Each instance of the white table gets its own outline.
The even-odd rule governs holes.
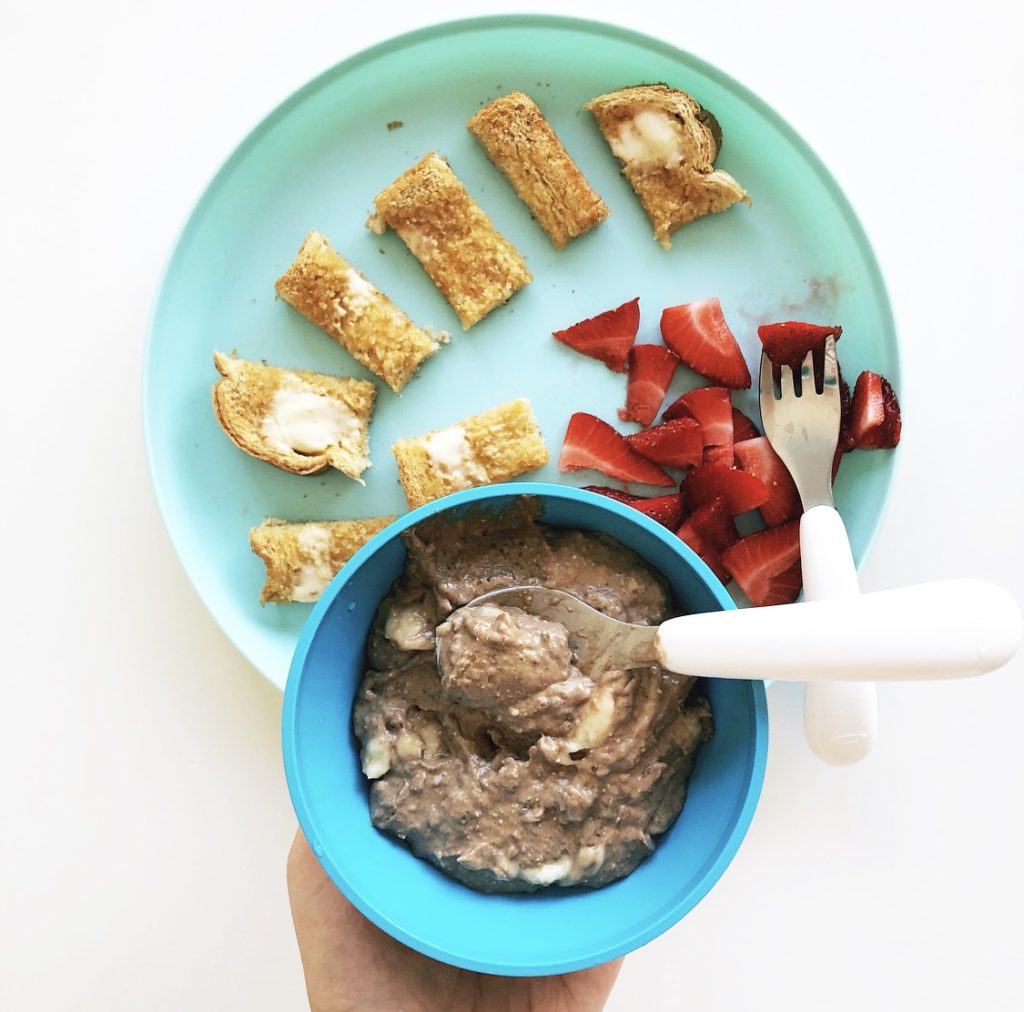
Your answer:
[[[484,10],[473,3],[350,5],[318,0],[292,7],[263,0],[185,0],[160,6],[97,0],[92,4],[6,5],[0,30],[0,283],[2,287],[3,577],[4,827],[0,866],[0,1005],[5,1009],[301,1009],[305,998],[284,889],[284,860],[294,826],[279,759],[279,696],[231,647],[193,593],[166,538],[148,481],[140,423],[140,365],[148,312],[161,267],[183,218],[214,168],[270,105],[338,58],[396,31]],[[996,0],[959,5],[791,3],[669,4],[674,13],[593,1],[561,4],[565,12],[619,21],[662,36],[722,67],[776,106],[820,153],[861,215],[887,277],[905,352],[903,460],[882,534],[861,576],[865,590],[961,574],[996,579],[1024,600],[1020,397],[1024,341],[1021,318],[1024,77],[1008,5]],[[745,843],[720,883],[689,918],[627,962],[610,1009],[1007,1010],[1024,1008],[1021,914],[1024,899],[1023,658],[1000,673],[974,683],[882,687],[882,737],[868,762],[840,771],[818,763],[802,742],[800,691],[780,685],[770,689],[772,739],[763,798]]]

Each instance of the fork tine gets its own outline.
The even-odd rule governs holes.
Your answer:
[[[795,377],[792,368],[787,366],[780,366],[780,400],[784,402],[796,396],[795,385]]]
[[[824,388],[827,389],[838,386],[838,367],[835,342],[834,337],[830,335],[826,339],[825,344],[824,367]]]
[[[762,422],[773,412],[775,397],[773,367],[769,358],[762,352],[760,364],[759,379],[759,397]]]
[[[812,349],[806,355],[802,362],[800,371],[801,379],[801,395],[808,395],[813,392],[816,393],[817,389],[814,373],[814,354]]]

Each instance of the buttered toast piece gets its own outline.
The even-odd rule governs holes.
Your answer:
[[[375,197],[375,211],[367,220],[367,227],[378,234],[390,227],[397,232],[457,314],[466,330],[532,280],[523,259],[512,245],[500,234],[445,161],[435,153],[429,153]]]
[[[447,494],[464,489],[504,481],[547,464],[549,455],[528,399],[518,399],[469,417],[454,425],[415,438],[397,441],[391,448],[398,466],[399,477],[411,509]]]
[[[547,234],[555,247],[561,249],[572,239],[586,232],[606,219],[610,212],[600,197],[590,186],[569,155],[535,102],[523,92],[512,92],[493,101],[480,110],[468,121],[467,128],[483,146],[494,165],[507,177],[518,195]]]
[[[215,416],[227,435],[242,451],[292,473],[303,475],[316,474],[331,466],[362,483],[361,474],[370,464],[368,453],[368,428],[376,393],[374,383],[363,380],[288,369],[237,359],[215,351],[214,363],[223,378],[216,383],[212,393]]]
[[[330,581],[347,561],[371,538],[396,518],[391,516],[357,520],[300,522],[294,523],[269,517],[250,531],[250,544],[253,551],[265,563],[266,581],[260,595],[260,604],[316,601]]]
[[[407,315],[332,248],[327,238],[313,230],[305,238],[293,263],[274,285],[280,297],[345,348],[354,358],[386,382],[397,394],[426,360],[449,338],[446,332],[433,332],[417,327]]]
[[[739,201],[750,202],[748,194],[731,175],[712,166],[721,146],[721,131],[716,119],[685,92],[663,84],[630,87],[592,99],[587,105],[615,155],[622,161],[623,171],[652,223],[656,240],[667,250],[671,245],[670,236],[676,229],[704,215],[725,210]]]

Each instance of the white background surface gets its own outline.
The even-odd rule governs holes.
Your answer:
[[[400,30],[489,9],[468,3],[405,4],[184,0],[164,5],[96,0],[92,4],[4,4],[0,42],[0,285],[2,289],[2,593],[3,825],[0,846],[0,1007],[7,1009],[302,1009],[306,1000],[284,890],[284,860],[294,826],[279,758],[279,696],[230,646],[192,592],[166,538],[149,484],[140,423],[141,362],[150,301],[177,229],[212,172],[270,106],[336,60]],[[1024,600],[1020,396],[1024,359],[1021,319],[1024,78],[1010,4],[774,3],[715,4],[563,3],[558,10],[622,23],[661,36],[721,67],[769,101],[820,153],[861,215],[886,275],[905,350],[904,443],[891,509],[861,582],[870,590],[928,578],[977,574],[1000,582]],[[882,687],[882,738],[868,762],[842,771],[822,766],[803,745],[799,691],[771,688],[772,741],[763,798],[743,848],[716,888],[687,920],[627,961],[609,1009],[1016,1010],[1024,1007],[1021,912],[1024,902],[1024,762],[1020,745],[1024,658],[977,683]]]

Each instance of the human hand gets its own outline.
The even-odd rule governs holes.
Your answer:
[[[300,830],[296,835],[288,857],[287,880],[292,914],[312,1012],[493,1012],[601,1012],[621,967],[622,959],[583,971],[547,977],[500,977],[458,969],[431,959],[399,943],[367,920],[343,897],[319,865]]]

